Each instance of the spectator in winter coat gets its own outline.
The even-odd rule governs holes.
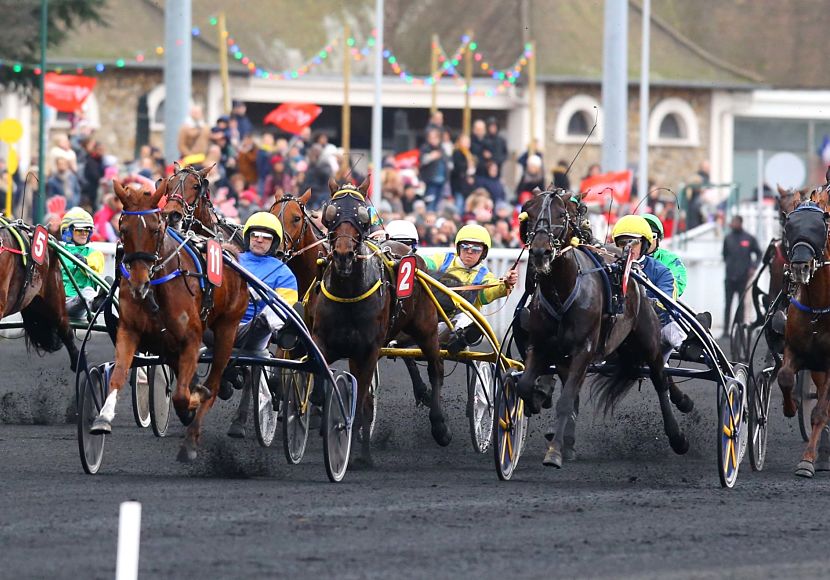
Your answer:
[[[485,148],[491,152],[491,159],[497,165],[498,171],[498,176],[501,176],[501,172],[502,166],[507,157],[507,145],[505,139],[499,135],[499,126],[497,120],[492,116],[487,123],[487,134],[485,138]]]
[[[486,167],[486,175],[476,177],[475,184],[477,188],[482,188],[488,191],[493,201],[498,202],[506,199],[506,193],[503,185],[498,175],[498,165],[493,161],[489,161]]]
[[[449,178],[449,162],[441,143],[442,136],[440,131],[432,128],[427,134],[426,142],[420,147],[420,176],[427,186],[424,196],[429,210],[434,212],[443,197],[444,189]]]
[[[464,205],[464,201],[474,186],[476,161],[470,150],[470,139],[467,135],[461,134],[458,138],[452,156],[452,167],[450,179],[450,186],[459,212],[463,212]]]

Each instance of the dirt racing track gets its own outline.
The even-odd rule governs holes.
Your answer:
[[[143,503],[139,576],[146,578],[246,578],[269,577],[413,578],[596,577],[700,578],[827,577],[829,560],[824,547],[830,503],[830,474],[820,473],[811,481],[792,476],[802,445],[797,423],[780,415],[780,395],[775,387],[767,464],[762,473],[752,473],[745,458],[735,490],[721,490],[717,477],[715,387],[702,381],[682,384],[695,401],[697,409],[679,419],[693,446],[687,456],[676,457],[666,443],[653,389],[648,381],[632,392],[612,417],[603,418],[584,402],[577,432],[578,461],[558,470],[541,466],[546,419],[533,418],[524,456],[511,482],[498,482],[491,454],[473,454],[465,413],[466,391],[462,366],[446,379],[445,397],[455,440],[443,449],[431,440],[426,408],[415,408],[402,362],[384,361],[381,366],[380,412],[374,469],[350,469],[341,485],[327,483],[319,437],[312,433],[305,459],[299,466],[286,466],[279,434],[271,449],[260,449],[252,433],[242,442],[224,436],[234,405],[223,401],[209,417],[199,460],[188,467],[174,461],[183,429],[172,422],[168,438],[160,439],[134,425],[128,394],[123,393],[99,475],[84,475],[79,460],[71,404],[74,382],[62,352],[42,358],[27,354],[22,340],[0,340],[0,578],[110,578],[114,576],[119,503],[132,498]],[[112,344],[103,336],[94,338],[91,353],[100,362],[112,357]]]

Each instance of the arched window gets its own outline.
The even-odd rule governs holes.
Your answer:
[[[649,121],[649,141],[650,145],[669,146],[678,146],[695,147],[699,146],[699,132],[697,115],[687,101],[676,98],[669,98],[662,101],[655,106],[651,113]]]
[[[594,97],[587,95],[577,95],[567,100],[562,106],[557,117],[554,136],[557,143],[569,144],[582,143],[590,132],[596,117],[597,126],[587,143],[598,144],[602,139],[602,113],[599,103]]]
[[[147,95],[147,100],[148,116],[150,120],[150,127],[151,131],[163,131],[165,127],[164,120],[165,101],[166,95],[165,86],[161,84],[152,89]],[[192,98],[189,104],[194,105]]]

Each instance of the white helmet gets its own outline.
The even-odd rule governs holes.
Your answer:
[[[388,223],[385,228],[388,238],[388,239],[397,241],[411,245],[417,245],[419,239],[416,227],[413,223],[407,220],[393,220]]]

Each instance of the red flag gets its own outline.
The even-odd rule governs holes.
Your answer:
[[[284,103],[273,110],[265,117],[264,122],[272,124],[289,133],[298,134],[305,128],[311,125],[314,120],[321,114],[322,108],[316,105],[304,103]]]
[[[45,86],[45,101],[47,105],[61,112],[73,113],[79,109],[92,92],[97,82],[96,78],[74,75],[66,75],[54,73],[46,73],[44,80]]]
[[[395,155],[395,165],[396,169],[406,169],[418,167],[419,163],[419,149],[413,149],[411,150],[405,151]]]
[[[580,192],[587,192],[584,198],[585,203],[598,203],[607,204],[608,196],[609,193],[613,196],[615,204],[627,203],[630,199],[631,193],[632,171],[626,169],[626,171],[607,173],[594,176],[582,180],[580,184]]]

